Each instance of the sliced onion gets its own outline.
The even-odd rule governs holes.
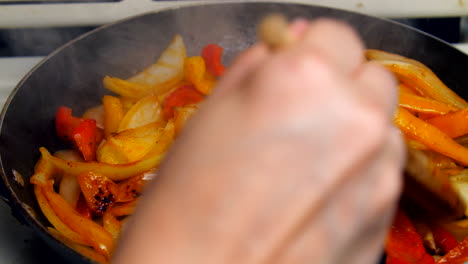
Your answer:
[[[62,179],[60,183],[59,190],[59,194],[74,208],[75,208],[78,201],[81,190],[77,180],[76,176],[74,176],[66,174],[62,176]]]
[[[92,119],[96,121],[97,128],[98,127],[102,129],[104,128],[104,110],[103,105],[99,105],[88,109],[83,115],[83,118]]]
[[[64,174],[60,182],[59,189],[59,193],[74,209],[78,201],[81,190],[76,177],[68,174]],[[68,161],[83,161],[81,155],[77,152],[73,150],[62,150],[55,153],[54,156],[62,159]]]

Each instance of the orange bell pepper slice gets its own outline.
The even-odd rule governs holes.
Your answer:
[[[112,207],[116,200],[118,195],[118,189],[116,184],[111,180],[103,175],[89,171],[89,172],[82,173],[77,176],[77,179],[86,202],[89,208],[97,215],[102,215]]]
[[[113,207],[109,213],[114,216],[118,217],[121,216],[125,216],[133,214],[133,213],[135,210],[138,202],[140,198],[138,198],[126,203],[119,204]]]
[[[117,184],[119,191],[118,198],[117,196],[116,202],[128,202],[133,200],[137,198],[142,192],[143,188],[145,185],[147,181],[144,180],[145,174],[146,173],[142,173],[142,174],[137,175],[128,179],[124,181],[122,181]]]
[[[439,102],[435,100],[411,94],[405,92],[401,92],[399,98],[399,106],[400,106],[412,111],[422,113],[438,115],[442,115],[453,111],[457,111],[460,109],[454,106]]]
[[[81,236],[84,241],[95,249],[95,250],[109,259],[114,247],[114,241],[112,235],[101,226],[92,220],[89,219],[82,216],[73,208],[59,195],[54,191],[52,183],[48,186],[43,188],[43,192],[53,211],[61,221],[67,225],[71,229]]]
[[[437,264],[461,264],[466,263],[467,260],[468,262],[468,237],[466,237],[463,241],[459,243],[456,247],[451,250],[445,255],[440,259],[438,260]]]
[[[121,228],[121,224],[114,216],[109,213],[105,213],[103,216],[103,225],[104,229],[111,233],[115,240],[119,240],[118,239],[120,235]]]
[[[34,192],[37,200],[42,212],[51,224],[62,234],[70,240],[76,243],[89,246],[92,245],[82,238],[81,235],[71,229],[59,218],[50,205],[44,193],[43,188],[36,185],[34,188]]]
[[[448,135],[449,137],[454,138],[468,134],[468,108],[466,108],[455,112],[451,112],[441,116],[437,116],[425,121],[436,127]]]
[[[463,165],[468,165],[468,149],[459,144],[453,140],[447,135],[432,125],[416,117],[402,107],[399,107],[394,118],[394,123],[399,127],[401,131],[409,137],[418,141],[433,150],[451,158],[457,161]]]
[[[113,133],[117,132],[120,123],[124,115],[123,108],[122,104],[119,98],[112,96],[107,95],[103,97],[104,119],[104,129],[105,137],[107,138]]]

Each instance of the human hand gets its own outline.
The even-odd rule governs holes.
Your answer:
[[[205,102],[177,140],[160,171],[160,177],[146,189],[145,196],[115,254],[115,263],[243,263],[373,263],[379,255],[400,188],[400,177],[404,157],[402,140],[392,124],[392,115],[397,99],[396,85],[391,75],[378,66],[364,61],[363,46],[358,37],[349,27],[334,21],[320,20],[310,24],[304,21],[295,22],[290,28],[298,39],[293,45],[273,53],[262,44],[258,44],[242,54],[220,82],[212,96]]]

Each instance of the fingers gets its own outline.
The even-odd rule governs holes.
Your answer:
[[[331,63],[336,70],[347,75],[350,75],[355,72],[364,61],[364,47],[359,37],[350,26],[337,21],[326,19],[320,19],[310,24],[310,26],[306,29],[295,47],[296,50],[307,53],[319,54]]]
[[[307,29],[309,25],[309,21],[305,19],[295,19],[290,25],[289,29],[294,37],[298,38],[304,34],[304,33]]]
[[[220,81],[218,85],[217,89],[215,89],[213,95],[225,93],[228,90],[242,87],[245,79],[248,79],[248,75],[255,71],[259,66],[263,64],[265,60],[269,57],[269,53],[266,46],[262,44],[257,44],[240,54],[236,59],[225,75]]]
[[[393,75],[382,66],[372,63],[364,63],[356,74],[355,79],[357,84],[354,88],[359,98],[357,99],[368,105],[371,105],[373,109],[381,109],[389,118],[393,114],[397,106],[398,98],[398,94],[397,83]]]

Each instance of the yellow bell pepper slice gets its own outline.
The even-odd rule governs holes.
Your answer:
[[[114,248],[114,241],[112,235],[101,226],[92,220],[82,216],[73,208],[59,195],[54,191],[52,183],[48,186],[43,188],[43,193],[49,203],[50,206],[61,221],[65,223],[68,227],[80,235],[83,240],[97,251],[108,259],[109,259]]]
[[[194,57],[190,57],[185,60],[184,71],[185,76],[186,80],[193,84],[196,89],[200,92],[206,95],[210,94],[215,84],[216,80],[208,71],[207,73],[205,62],[203,58],[199,56]]]
[[[40,153],[44,156],[48,155],[55,167],[64,173],[76,176],[85,172],[93,172],[102,174],[114,181],[121,181],[136,175],[157,167],[163,159],[165,153],[159,152],[150,152],[145,158],[137,162],[125,164],[115,164],[117,165],[95,162],[84,162],[68,161],[55,157],[51,156],[49,152],[44,148],[40,148]]]
[[[112,96],[106,95],[103,97],[104,117],[104,132],[107,139],[112,133],[118,132],[117,131],[124,114],[122,104],[119,98]]]

